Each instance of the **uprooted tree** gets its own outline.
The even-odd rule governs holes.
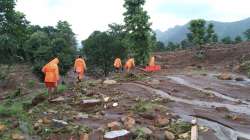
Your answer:
[[[148,23],[150,18],[147,13],[143,8],[144,3],[145,5],[145,0],[125,0],[124,6],[126,10],[126,12],[122,15],[124,15],[125,29],[126,29],[127,37],[129,41],[129,50],[133,53],[131,54],[135,57],[137,65],[138,64],[145,65],[147,64],[150,53],[156,42],[154,39],[152,31],[150,27],[152,23]]]

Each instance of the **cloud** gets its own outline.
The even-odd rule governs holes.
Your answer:
[[[123,12],[125,11],[123,7],[124,0],[18,0],[17,3],[16,9],[20,11],[25,13],[28,20],[30,20],[32,24],[36,24],[44,26],[49,25],[55,25],[60,20],[65,20],[69,22],[72,26],[73,30],[77,35],[78,40],[82,40],[87,38],[94,30],[99,30],[103,31],[108,28],[108,24],[116,22],[117,23],[123,23]],[[152,19],[149,20],[153,23],[151,28],[156,29],[165,30],[176,25],[181,25],[187,22],[192,19],[199,18],[203,18],[208,20],[229,21],[234,21],[249,17],[250,13],[249,7],[250,1],[248,0],[176,0],[147,0],[146,3],[145,8]]]

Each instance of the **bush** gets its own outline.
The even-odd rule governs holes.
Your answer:
[[[35,85],[35,80],[28,80],[27,85],[29,88],[33,88]]]
[[[67,86],[62,84],[61,83],[58,87],[57,93],[58,92],[59,93],[63,93],[67,90]]]
[[[9,117],[20,116],[24,110],[23,111],[23,107],[22,104],[18,103],[13,103],[11,106],[7,105],[0,105],[0,116],[5,116]]]
[[[241,64],[241,69],[247,72],[248,77],[250,77],[250,60],[248,61],[243,61]]]

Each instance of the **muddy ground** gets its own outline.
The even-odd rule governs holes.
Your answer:
[[[155,140],[180,139],[185,140],[190,139],[191,121],[195,117],[199,126],[199,140],[227,140],[250,139],[250,80],[247,76],[247,72],[241,69],[241,64],[247,57],[250,53],[250,43],[246,42],[235,46],[207,47],[207,55],[204,60],[197,60],[191,50],[181,51],[173,53],[156,53],[157,63],[161,65],[163,69],[160,72],[150,73],[143,72],[137,69],[131,74],[120,73],[110,75],[109,80],[86,77],[84,81],[79,83],[74,82],[74,72],[69,72],[69,74],[65,79],[66,85],[61,85],[59,91],[55,97],[56,101],[48,102],[45,87],[31,73],[29,67],[21,65],[17,66],[22,68],[22,73],[11,72],[14,77],[19,74],[19,79],[8,83],[1,82],[0,131],[0,139],[6,140],[10,139],[51,140],[102,140],[105,134],[111,131],[118,130],[128,130],[130,134],[119,139],[133,139],[142,140],[146,139]]]

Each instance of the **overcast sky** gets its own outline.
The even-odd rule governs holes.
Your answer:
[[[25,13],[27,19],[33,24],[37,24],[43,26],[51,25],[55,26],[58,20],[65,20],[69,22],[72,26],[73,30],[77,35],[78,40],[82,40],[87,38],[94,30],[99,30],[103,31],[107,29],[107,25],[111,23],[123,23],[123,15],[124,10],[123,6],[124,0],[18,0],[17,3],[16,9],[21,12]],[[231,21],[235,21],[250,17],[250,11],[249,7],[250,3],[250,0],[146,0],[145,8],[150,16],[151,17],[152,27],[154,30],[157,29],[164,31],[176,25],[181,25],[187,23],[190,19],[202,18],[208,20],[213,20],[229,22]]]

